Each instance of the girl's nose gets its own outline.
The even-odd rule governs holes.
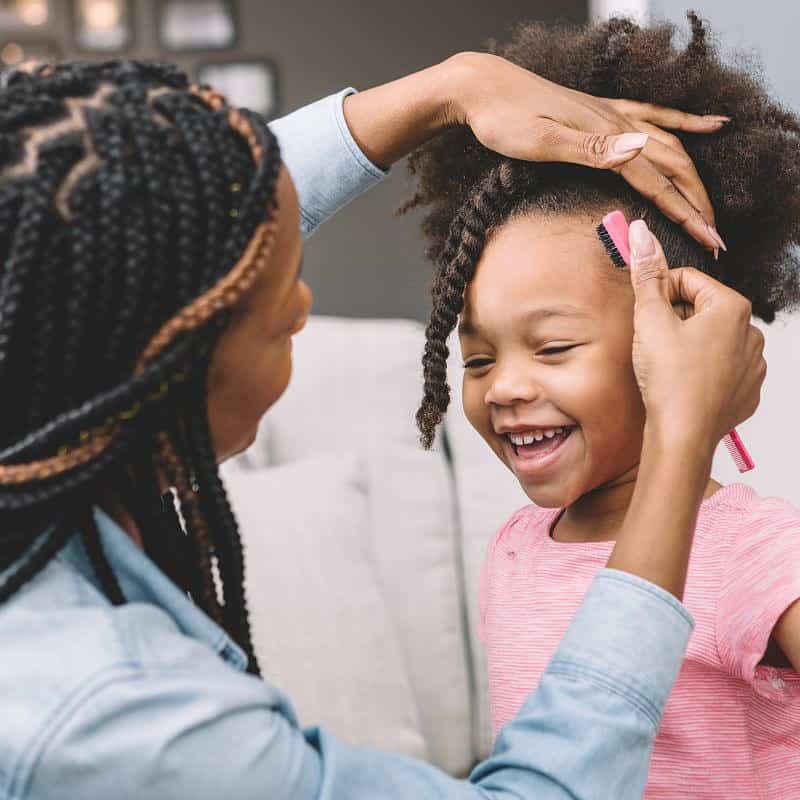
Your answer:
[[[523,365],[516,362],[510,362],[504,363],[498,362],[493,371],[491,383],[485,395],[484,402],[488,405],[508,406],[517,403],[529,403],[534,401],[542,394],[542,388],[531,372],[529,362]]]

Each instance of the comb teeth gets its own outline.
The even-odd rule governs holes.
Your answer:
[[[733,429],[725,436],[723,441],[740,473],[743,473],[752,470],[755,466],[754,462],[743,442],[735,429]]]
[[[615,267],[620,268],[626,268],[626,263],[608,231],[603,223],[600,223],[597,228],[597,233],[611,260]]]

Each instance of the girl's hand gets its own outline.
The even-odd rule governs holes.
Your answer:
[[[565,88],[542,78],[497,56],[479,53],[462,53],[445,62],[452,70],[452,99],[448,111],[449,123],[469,124],[480,143],[508,157],[536,161],[560,161],[616,171],[641,194],[654,202],[667,217],[682,225],[693,238],[711,250],[726,247],[716,230],[712,206],[694,165],[677,137],[663,130],[669,128],[698,133],[712,133],[719,130],[729,119],[721,116],[699,116],[634,101],[598,98]]]
[[[708,448],[704,453],[711,456],[720,441],[729,431],[754,413],[760,401],[760,391],[766,375],[763,334],[751,323],[751,304],[745,297],[694,268],[669,269],[661,246],[641,219],[630,224],[631,278],[635,295],[633,365],[646,408],[648,428],[661,440]]]

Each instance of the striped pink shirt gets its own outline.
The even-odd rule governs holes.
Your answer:
[[[762,498],[747,486],[735,484],[722,488],[701,504],[684,600],[696,623],[683,667],[668,702],[653,752],[645,800],[800,800],[800,676],[792,670],[758,666],[773,628],[781,614],[800,596],[800,510],[780,498]],[[560,511],[530,505],[515,513],[491,541],[480,581],[480,635],[486,644],[493,729],[495,733],[516,714],[531,690],[535,688],[596,572],[606,564],[614,542],[558,543],[549,536]]]

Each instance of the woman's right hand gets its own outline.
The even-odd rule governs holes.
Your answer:
[[[633,359],[634,368],[647,412],[647,426],[669,441],[678,440],[694,447],[705,446],[710,457],[722,438],[733,428],[751,416],[759,405],[761,388],[766,375],[766,363],[763,356],[764,336],[751,322],[751,304],[745,297],[694,268],[669,269],[661,246],[641,219],[630,224],[631,278],[635,295]]]

